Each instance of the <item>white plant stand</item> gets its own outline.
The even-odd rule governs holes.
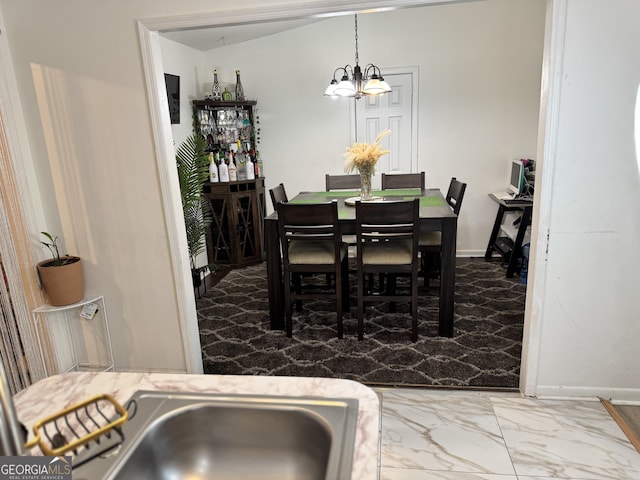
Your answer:
[[[32,314],[40,353],[47,376],[72,371],[114,371],[113,352],[104,295],[85,297],[82,301],[64,306],[53,306],[46,304],[32,310]],[[85,306],[94,304],[98,309],[94,317],[90,319],[83,318],[80,314]],[[46,341],[48,348],[44,347]],[[73,315],[74,310],[77,316]]]

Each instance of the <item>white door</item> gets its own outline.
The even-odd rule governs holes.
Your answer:
[[[383,147],[390,150],[390,153],[380,158],[376,168],[376,173],[412,173],[417,171],[417,146],[415,141],[417,128],[414,119],[414,79],[418,72],[389,74],[385,72],[384,77],[393,90],[388,94],[376,96],[365,96],[355,102],[356,136],[358,142],[373,142],[378,134],[388,128],[392,133],[383,140]]]

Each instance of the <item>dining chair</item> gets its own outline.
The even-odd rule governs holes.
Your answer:
[[[390,189],[413,188],[425,189],[425,171],[419,173],[397,174],[388,174],[382,173],[381,182],[382,190]]]
[[[284,283],[284,299],[286,335],[292,338],[292,303],[304,300],[314,300],[334,297],[336,304],[337,328],[338,338],[343,338],[343,311],[348,311],[349,307],[348,260],[347,247],[341,240],[338,219],[337,201],[327,203],[305,204],[279,203],[277,208],[278,216],[278,229],[282,252],[282,260]],[[332,274],[333,280],[330,285],[320,283],[312,276],[307,275],[314,273]]]
[[[270,195],[274,211],[277,211],[277,204],[282,203],[288,203],[289,200],[283,183],[280,183],[279,185],[269,190]],[[302,307],[302,302],[297,300],[296,304],[296,308],[299,312]],[[331,281],[331,274],[327,273],[326,277],[328,285]]]
[[[325,177],[326,191],[339,190],[360,189],[361,185],[360,174],[332,175],[326,174]],[[353,247],[356,243],[355,235],[350,234],[342,235],[342,241]]]
[[[339,190],[358,189],[359,191],[361,185],[360,180],[360,174],[336,175],[332,175],[326,174],[325,177],[326,191]]]
[[[418,297],[417,282],[419,266],[418,248],[419,198],[409,201],[387,202],[356,202],[356,234],[358,242],[357,257],[357,297],[358,339],[362,341],[364,334],[364,312],[365,302],[378,301],[394,302],[398,300],[408,300],[411,305],[412,330],[411,337],[413,342],[417,341],[417,305]],[[364,282],[366,278],[376,273],[385,275],[389,278],[384,291],[374,292],[371,284]],[[409,278],[408,288],[397,286],[395,280],[397,276],[405,276]]]
[[[424,287],[428,289],[429,278],[438,278],[440,271],[442,246],[441,241],[442,235],[440,231],[420,231],[419,238],[419,246],[421,261],[421,269],[420,274],[424,279]],[[449,206],[456,215],[459,215],[467,184],[459,181],[454,177],[452,177],[445,199]]]
[[[285,190],[283,183],[280,183],[279,185],[269,190],[270,195],[274,211],[277,211],[277,204],[282,203],[288,203],[288,197]]]

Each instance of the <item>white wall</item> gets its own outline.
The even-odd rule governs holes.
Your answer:
[[[192,100],[205,98],[201,92],[201,85],[203,81],[200,67],[203,62],[203,53],[199,50],[188,47],[160,36],[159,40],[162,56],[162,60],[165,73],[176,75],[180,77],[180,123],[171,125],[175,147],[178,148],[185,138],[193,133],[193,119]]]
[[[640,225],[640,184],[634,139],[634,114],[640,77],[637,48],[640,43],[640,3],[630,0],[569,0],[556,3],[554,22],[557,38],[563,37],[564,49],[550,51],[555,62],[550,74],[551,90],[547,120],[550,124],[544,164],[552,169],[543,174],[552,180],[546,184],[551,201],[548,211],[538,212],[544,217],[540,223],[548,225],[548,243],[538,249],[534,263],[547,265],[546,276],[534,280],[535,295],[528,299],[530,318],[528,336],[533,340],[528,362],[523,366],[531,372],[531,395],[582,395],[640,399],[640,363],[637,356],[640,327],[637,305]],[[539,235],[546,239],[547,233],[543,228]],[[566,12],[566,34],[562,32]]]
[[[494,0],[485,2],[432,6],[358,15],[360,64],[374,63],[383,69],[410,66],[419,67],[418,169],[427,171],[427,186],[446,189],[452,176],[468,183],[459,225],[458,250],[459,255],[484,255],[497,207],[486,194],[506,188],[508,165],[512,158],[535,158],[540,91],[545,4],[543,0]],[[258,101],[262,138],[260,150],[264,161],[267,189],[284,182],[290,196],[302,191],[324,189],[324,173],[343,173],[343,153],[352,140],[348,100],[322,97],[335,68],[354,61],[354,20],[352,15],[333,18],[268,37],[209,51],[204,56],[209,77],[202,92],[209,92],[212,79],[210,72],[217,67],[220,79],[233,87],[236,69],[240,68],[245,93]],[[379,185],[379,174],[373,183]]]
[[[193,115],[192,100],[205,98],[200,91],[202,80],[201,66],[203,62],[203,55],[201,51],[183,45],[163,37],[158,37],[162,55],[162,61],[165,73],[169,73],[180,77],[180,123],[171,125],[174,146],[176,151],[184,140],[193,133]],[[202,252],[195,260],[195,266],[200,267],[209,264],[206,252]]]
[[[43,211],[47,225],[60,225],[60,231],[53,231],[64,239],[67,250],[83,257],[86,292],[106,295],[117,370],[186,371],[186,358],[178,317],[178,307],[155,157],[150,119],[135,19],[162,13],[177,13],[170,3],[152,1],[122,4],[117,8],[105,3],[63,1],[54,3],[2,1],[1,7],[6,29],[1,33],[8,39],[23,111],[35,177],[30,183],[39,187],[42,203],[33,205],[34,210]]]

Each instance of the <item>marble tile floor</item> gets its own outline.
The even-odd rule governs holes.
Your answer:
[[[382,407],[382,420],[380,480],[640,480],[640,455],[598,400],[549,400],[524,398],[518,393],[461,390],[419,389],[390,389],[376,388]]]

